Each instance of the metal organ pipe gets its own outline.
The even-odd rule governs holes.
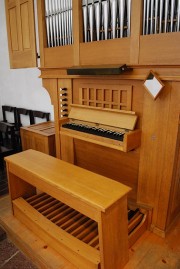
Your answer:
[[[110,0],[111,18],[111,31],[112,33],[111,38],[114,39],[116,38],[116,29],[117,13],[117,1],[115,0]]]
[[[131,22],[131,0],[127,0],[127,36],[130,36],[130,32]]]
[[[176,32],[180,31],[180,0],[144,0],[143,15],[143,27],[142,31],[143,35],[154,34],[164,33],[171,32]],[[150,26],[149,28],[149,24],[150,22]],[[150,12],[149,10],[150,7]]]
[[[164,18],[165,16],[164,21],[164,31],[166,34],[167,31],[168,26],[167,28],[168,25],[168,16],[169,4],[169,0],[165,0],[165,13]]]
[[[155,24],[154,33],[156,34],[157,33],[158,23],[158,12],[159,4],[159,0],[155,0]]]
[[[50,1],[46,0],[45,1],[45,13],[46,21],[47,35],[47,44],[49,48],[50,46],[50,29],[49,14],[49,3],[48,2]]]
[[[108,39],[108,35],[109,21],[109,1],[107,0],[108,1],[103,1],[102,4],[103,23],[104,35],[104,39],[106,40]]]
[[[177,31],[180,31],[180,0],[178,0],[177,9]]]
[[[119,20],[120,24],[119,22],[120,26],[120,38],[121,38],[123,37],[124,27],[125,10],[125,0],[120,0],[118,1],[119,7]]]
[[[131,9],[131,0],[82,0],[83,26],[84,24],[84,42],[88,42],[104,40],[117,38],[121,38],[125,37],[130,36]]]
[[[83,15],[84,29],[84,41],[87,42],[88,38],[88,0],[86,0],[86,5],[84,5],[82,11],[83,9]]]
[[[46,21],[47,41],[47,46],[50,47],[69,45],[73,44],[73,40],[72,21],[72,0],[45,0],[45,15]]]
[[[170,27],[170,31],[173,32],[173,28],[174,18],[175,4],[175,0],[171,0],[171,20]]]
[[[99,41],[100,39],[100,35],[101,19],[101,1],[98,2],[94,4],[95,8],[95,15],[96,31],[96,40]]]
[[[151,4],[150,17],[151,18],[150,21],[150,34],[154,33],[153,32],[154,20],[153,22],[154,12],[154,0],[151,0]]]
[[[163,32],[162,31],[162,22],[163,14],[164,0],[160,0],[160,9],[159,22],[159,33]]]
[[[145,33],[146,25],[146,12],[147,6],[146,8],[147,4],[147,0],[144,0],[144,4],[143,13],[143,35],[145,35],[146,31]]]
[[[93,40],[94,26],[94,2],[93,0],[91,5],[88,5],[88,10],[89,24],[90,38],[91,43]]]

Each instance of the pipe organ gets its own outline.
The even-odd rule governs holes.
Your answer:
[[[164,237],[180,211],[180,179],[179,175],[180,165],[179,157],[180,147],[180,90],[180,51],[179,47],[180,39],[180,0],[68,0],[37,0],[38,10],[41,62],[40,68],[43,87],[48,91],[54,110],[56,149],[57,158],[114,180],[131,188],[128,194],[128,204],[135,208],[143,209],[147,217],[145,226],[133,235],[133,243],[146,227]],[[155,101],[144,87],[144,82],[151,70],[165,84]],[[102,74],[94,72],[90,74],[84,73],[68,73],[68,70],[73,68],[77,70],[84,69],[111,68],[127,65],[127,72]],[[48,193],[49,188],[41,190],[55,199],[57,188],[53,188],[52,193]],[[14,202],[18,209],[21,203],[29,207],[26,202],[20,199]],[[84,187],[86,180],[91,183],[91,178],[84,178]],[[103,192],[104,186],[100,184],[99,187]],[[83,210],[84,203],[79,207]],[[137,223],[135,216],[133,222]],[[69,182],[68,176],[65,182]]]
[[[43,51],[42,56],[41,77],[43,81],[43,85],[48,91],[55,108],[56,136],[56,149],[58,157],[94,172],[105,175],[130,186],[132,190],[128,196],[129,201],[135,201],[146,206],[153,211],[151,223],[154,231],[164,235],[180,205],[179,204],[170,212],[168,208],[170,196],[160,195],[160,187],[163,181],[163,172],[168,167],[169,175],[167,181],[170,195],[177,195],[179,188],[172,189],[177,179],[173,177],[175,164],[171,161],[173,156],[175,162],[178,145],[177,135],[178,131],[180,110],[177,101],[179,97],[178,89],[179,81],[179,68],[180,62],[179,46],[180,38],[179,27],[180,0],[163,1],[149,0],[80,0],[72,2],[72,22],[73,42],[71,46],[64,45],[57,48],[49,48],[46,43],[42,43]],[[99,120],[115,117],[116,109],[120,118],[123,111],[131,116],[134,111],[138,119],[134,129],[127,133],[123,130],[129,139],[130,147],[125,143],[129,140],[120,138],[120,134],[114,125],[109,124],[108,128],[104,125],[99,127]],[[110,67],[125,64],[133,70],[117,75],[111,74],[105,75],[80,73],[68,73],[69,68],[84,69],[89,67],[100,68],[104,65]],[[142,85],[150,70],[156,73],[165,86],[156,101],[152,100]],[[168,136],[170,132],[174,142],[170,152],[164,145],[169,143]],[[56,24],[50,15],[47,19],[48,9],[46,1],[46,19],[50,20],[50,30]],[[84,117],[86,115],[91,115],[95,111],[90,120],[90,128]],[[43,18],[43,1],[40,1],[40,17]],[[78,114],[78,122],[74,122],[73,114],[75,109]],[[111,133],[115,138],[115,144],[119,143],[118,150],[111,137]],[[176,119],[171,121],[172,114],[176,114]],[[162,218],[161,212],[162,208],[165,213]],[[103,143],[107,138],[108,144]],[[66,29],[62,31],[66,34]],[[162,119],[167,120],[162,123]]]

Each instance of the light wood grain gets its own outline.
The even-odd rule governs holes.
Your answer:
[[[81,242],[58,227],[56,226],[26,203],[23,199],[19,198],[13,202],[14,216],[33,231],[37,235],[45,241],[49,245],[73,264],[79,268],[98,269],[98,265],[100,262],[100,258],[99,251]]]
[[[32,0],[29,0],[25,2],[21,1],[15,1],[12,3],[7,0],[5,1],[6,7],[6,18],[8,38],[8,42],[10,62],[10,68],[20,68],[35,67],[37,66],[36,53],[35,25],[34,18],[34,4]]]
[[[128,259],[128,243],[127,220],[127,194],[130,190],[129,187],[107,178],[70,164],[34,150],[28,150],[6,158],[8,169],[8,177],[13,210],[15,216],[26,225],[31,227],[34,232],[41,237],[46,239],[47,243],[54,247],[75,265],[82,269],[86,267],[90,269],[98,269],[100,261],[102,269],[108,269],[111,263],[114,269],[123,268]],[[99,250],[93,249],[84,243],[80,242],[69,234],[53,223],[25,201],[24,198],[30,198],[34,193],[35,188],[46,193],[81,213],[92,220],[96,221],[98,226],[99,238]],[[105,234],[110,230],[116,232],[116,238]],[[106,257],[105,256],[108,252],[112,253]],[[122,222],[119,221],[122,216]]]
[[[31,125],[27,127],[21,127],[20,131],[21,137],[22,148],[23,150],[32,149],[41,151],[52,156],[56,156],[55,139],[55,132],[54,123],[52,122],[46,122],[38,124],[32,125]]]
[[[6,196],[0,199],[0,224],[6,231],[9,237],[16,245],[18,247],[40,268],[47,269],[78,269],[74,266],[48,245],[47,245],[45,241],[41,239],[31,231],[28,227],[24,225],[13,216],[11,209],[9,196]],[[150,269],[153,268],[160,269],[168,267],[173,269],[177,269],[179,265],[180,237],[180,218],[176,222],[168,233],[165,239],[159,237],[151,232],[147,231],[144,234],[131,248],[129,251],[130,260],[124,268],[127,269],[142,269],[146,268]]]
[[[69,262],[61,255],[55,250],[50,247],[44,240],[39,238],[39,236],[35,235],[31,230],[16,218],[12,214],[9,196],[0,199],[0,225],[4,228],[8,235],[9,239],[26,255],[27,255],[38,268],[47,269],[78,269],[73,264]]]

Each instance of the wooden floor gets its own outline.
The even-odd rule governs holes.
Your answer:
[[[140,239],[131,247],[130,252],[130,256],[129,254],[130,259],[128,263],[123,269],[180,269],[180,216],[165,239],[158,236],[152,233],[153,232],[146,231]]]
[[[124,269],[180,269],[180,217],[176,222],[173,228],[169,233],[165,239],[161,238],[154,234],[148,231],[131,247],[130,251],[130,260]],[[0,198],[0,224],[6,231],[10,238],[15,244],[18,247],[27,255],[28,255],[39,268],[44,269],[78,269],[72,265],[55,251],[47,246],[46,243],[41,240],[15,218],[13,217],[11,209],[10,201],[8,196],[3,196],[5,197]]]

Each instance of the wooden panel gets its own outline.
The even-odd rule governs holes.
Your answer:
[[[12,51],[17,51],[19,50],[18,39],[17,21],[16,7],[15,7],[9,10],[9,23],[10,29],[11,41],[11,45]]]
[[[180,124],[179,127],[177,139],[176,152],[175,156],[173,173],[172,184],[170,196],[170,200],[168,212],[168,216],[167,225],[169,225],[176,217],[176,216],[180,210],[180,198],[179,200],[180,194]]]
[[[21,138],[22,148],[23,150],[32,149],[34,148],[34,142],[32,138],[32,136],[31,136],[26,132],[22,130],[21,131]]]
[[[36,67],[37,64],[36,59],[36,44],[35,35],[34,12],[34,8],[33,4],[34,4],[33,0],[21,1],[14,1],[10,3],[6,0],[6,20],[7,24],[8,42],[9,49],[10,65],[11,68],[19,68]]]
[[[23,150],[32,149],[37,150],[50,155],[55,156],[56,156],[55,141],[55,136],[54,123],[52,122],[46,122],[38,124],[32,125],[31,125],[27,127],[21,127],[20,131],[21,135],[21,139],[22,145]]]
[[[165,143],[166,147],[162,153],[164,160],[164,166],[162,171],[161,180],[161,187],[159,197],[158,209],[157,226],[159,229],[167,231],[170,226],[171,222],[176,215],[178,211],[178,206],[170,204],[173,202],[173,196],[178,194],[179,189],[174,190],[174,184],[178,185],[179,178],[178,177],[178,170],[176,177],[175,175],[176,171],[176,167],[178,159],[178,130],[179,126],[180,104],[179,102],[180,98],[180,93],[179,89],[180,83],[178,82],[172,82],[171,98],[170,99],[168,113],[168,117],[166,121],[168,130],[166,134],[167,136]],[[168,208],[171,210],[168,212]]]
[[[131,111],[132,101],[132,86],[128,85],[98,85],[92,83],[83,85],[83,87],[79,89],[80,93],[80,104],[88,106],[91,106],[105,108],[114,109],[127,110]]]
[[[134,130],[136,122],[137,122],[137,115],[133,112],[128,111],[126,112],[116,109],[108,109],[96,107],[87,106],[75,105],[71,105],[71,110],[69,114],[69,118],[72,119],[83,120],[81,121],[96,123],[102,124],[108,126],[131,130]]]
[[[22,37],[23,50],[24,49],[29,49],[31,47],[30,38],[30,32],[29,17],[28,6],[28,2],[23,3],[25,4],[21,4],[20,8],[21,20],[22,29],[21,27]]]
[[[156,226],[155,230],[164,235],[167,228],[167,215],[170,199],[170,193],[172,181],[173,169],[178,127],[180,110],[179,105],[179,83],[166,83],[164,88],[157,100],[153,101],[149,94],[145,92],[142,132],[143,134],[141,144],[141,153],[138,184],[138,202],[154,206],[152,222],[153,227]]]
[[[73,137],[72,137],[65,135],[61,134],[60,139],[61,137],[61,156],[62,160],[63,160],[70,163],[74,164],[74,141]]]
[[[142,9],[143,1],[139,0],[135,0],[131,2],[132,7],[131,14],[131,30],[130,49],[130,64],[138,64],[139,60],[139,52],[140,42],[139,38],[141,33],[142,26],[141,28],[142,20]]]
[[[73,35],[74,47],[73,45],[74,49],[73,65],[78,66],[80,65],[80,55],[79,57],[80,49],[80,43],[82,42],[83,38],[83,30],[82,13],[82,1],[80,0],[76,0],[78,1],[72,1],[73,9],[73,29],[74,37]]]
[[[127,230],[127,217],[126,219],[127,214],[126,210],[122,210],[127,207],[127,202],[125,199],[121,199],[113,208],[111,208],[107,214],[102,213],[101,218],[101,220],[99,226],[99,236],[100,246],[102,257],[101,265],[102,267],[107,269],[112,268],[123,268],[124,266],[127,262],[129,258],[127,252],[123,251],[123,247],[125,251],[128,247],[128,241],[126,235],[128,231]],[[122,249],[121,254],[120,256],[117,250]],[[102,234],[106,234],[106,238],[102,236],[104,235]],[[116,235],[113,231],[117,231]],[[109,247],[112,246],[114,247]],[[111,258],[114,257],[113,259]]]
[[[139,155],[139,150],[136,150],[126,153],[108,148],[108,149],[99,145],[90,143],[83,141],[78,140],[74,140],[75,154],[75,164],[79,166],[94,172],[108,177],[127,185],[133,189],[128,195],[129,199],[136,200],[137,192],[138,177]]]
[[[163,165],[164,157],[163,159],[164,151],[164,145],[166,145],[166,139],[168,130],[167,125],[168,112],[166,108],[169,106],[170,96],[170,87],[172,86],[167,84],[163,90],[160,97],[155,102],[152,98],[148,92],[145,92],[144,99],[143,119],[142,126],[142,130],[141,151],[139,172],[138,187],[139,185],[138,194],[139,202],[151,205],[156,207],[156,203],[158,203],[160,188],[161,181],[163,170]],[[154,217],[158,213],[154,211]]]
[[[58,133],[59,135],[59,102],[58,79],[44,79],[43,82],[43,87],[47,90],[49,94],[51,99],[51,103],[53,104],[54,108],[54,112],[55,130],[55,137],[56,151],[56,155],[59,159],[60,157],[60,139]]]
[[[168,64],[173,64],[171,65],[180,64],[180,52],[179,54],[180,33],[167,33],[165,34],[160,34],[144,36],[140,36],[140,43],[139,60],[139,64],[154,64],[158,65],[163,64],[163,65]]]
[[[32,54],[31,50],[27,50],[23,51],[15,51],[13,52],[13,56],[11,60],[12,65],[11,68],[26,68],[33,67],[34,65],[34,59],[32,58]]]
[[[45,139],[41,136],[36,134],[34,137],[34,143],[35,149],[39,151],[44,153],[48,153],[49,150],[48,149],[47,139]]]
[[[82,78],[82,77],[75,79],[73,79],[72,92],[72,103],[75,104],[81,104],[82,96],[79,90],[79,89],[83,88],[83,85],[92,85],[93,89],[97,84],[101,89],[105,84],[108,91],[112,89],[116,89],[117,84],[119,89],[132,89],[132,94],[130,100],[131,98],[131,110],[136,112],[138,116],[137,128],[141,127],[141,120],[143,104],[143,95],[145,90],[144,89],[142,81],[137,81],[133,79],[126,80],[122,79],[121,80],[119,76],[114,76],[113,79],[111,75],[108,80],[107,76],[103,76],[99,77],[95,77],[89,78],[90,77]],[[107,99],[109,94],[107,91],[106,95]],[[144,73],[144,78],[146,77],[147,73]]]
[[[117,39],[104,41],[100,41],[85,43],[81,43],[80,46],[80,64],[83,65],[91,65],[110,64],[120,64],[118,63],[124,64],[124,63],[128,64],[129,62],[130,39],[131,38],[124,38],[122,39]]]
[[[11,177],[11,181],[9,181],[9,190],[11,199],[13,200],[22,196],[25,198],[29,198],[28,197],[36,194],[36,188],[30,184],[24,181],[23,181],[18,177],[10,172],[9,172],[8,176]]]
[[[48,48],[44,48],[44,66],[47,67],[69,67],[73,65],[73,45],[69,45],[69,46],[60,47]]]
[[[15,6],[16,4],[16,0],[7,0],[7,4],[9,8]]]
[[[38,2],[37,0],[37,5],[38,21],[38,25],[39,43],[39,47],[41,56],[40,59],[40,63],[41,67],[44,67],[44,47],[47,47],[47,39],[46,26],[46,22],[44,17],[45,11],[45,1],[41,0],[39,0]]]

